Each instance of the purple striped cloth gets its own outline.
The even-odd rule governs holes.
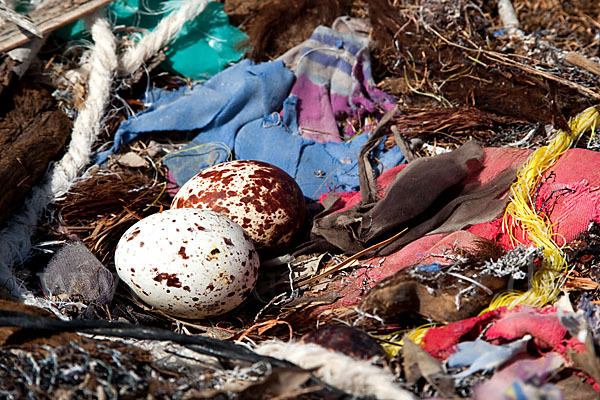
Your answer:
[[[355,134],[350,123],[356,123],[366,113],[380,114],[392,108],[396,100],[377,88],[372,78],[369,50],[369,37],[346,27],[355,26],[362,21],[342,17],[333,24],[338,30],[322,26],[317,27],[309,39],[282,56],[283,61],[294,70],[296,81],[290,93],[298,97],[297,108],[299,129],[302,136],[319,142],[339,142],[345,137]],[[343,135],[340,135],[340,126],[343,127]]]

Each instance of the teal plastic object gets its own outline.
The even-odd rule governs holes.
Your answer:
[[[229,24],[229,20],[223,9],[223,4],[216,2],[210,2],[205,9],[195,20],[187,22],[180,33],[167,49],[165,61],[160,65],[164,68],[175,74],[195,80],[204,80],[208,79],[222,70],[229,64],[237,62],[242,58],[249,47],[249,37],[238,29]],[[164,1],[150,0],[117,0],[108,6],[116,26],[123,26],[151,30],[155,28],[162,18],[174,10],[181,1],[177,0]],[[56,31],[55,35],[64,40],[74,40],[86,38],[85,26],[81,19]]]

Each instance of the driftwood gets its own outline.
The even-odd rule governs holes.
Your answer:
[[[4,220],[22,203],[24,198],[31,188],[41,177],[45,172],[48,164],[64,146],[71,132],[71,122],[62,111],[58,110],[53,99],[48,91],[42,88],[27,84],[22,84],[13,91],[12,104],[1,111],[0,116],[0,147],[4,151],[0,161],[0,209],[0,221]]]
[[[0,4],[0,96],[24,75],[48,36],[50,32],[79,18],[110,2],[109,0],[79,0],[64,2],[57,0],[46,0],[27,16],[23,16]]]
[[[40,34],[45,35],[60,27],[65,25],[111,2],[111,0],[74,0],[66,2],[58,0],[47,0],[34,10],[28,14],[29,18]],[[34,34],[23,29],[13,23],[9,22],[0,26],[0,52],[4,52],[24,44],[35,38]]]
[[[16,82],[21,79],[26,72],[39,51],[45,42],[45,38],[36,38],[22,46],[9,51],[0,57],[0,96],[10,87]]]

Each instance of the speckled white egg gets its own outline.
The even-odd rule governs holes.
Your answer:
[[[254,242],[258,249],[265,249],[289,246],[294,236],[302,226],[306,210],[303,194],[294,179],[281,169],[268,163],[250,160],[238,160],[220,164],[202,171],[183,185],[173,200],[171,208],[201,208],[214,210],[225,215],[242,226]]]
[[[222,314],[238,306],[251,292],[257,279],[259,259],[252,242],[240,226],[221,214],[211,210],[189,209],[172,209],[146,217],[127,230],[118,243],[115,255],[115,265],[119,276],[141,299],[150,305],[169,314],[189,318],[200,318]]]

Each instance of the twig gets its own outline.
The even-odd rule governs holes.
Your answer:
[[[503,65],[517,68],[529,73],[540,76],[549,80],[554,81],[577,90],[590,96],[595,99],[600,100],[600,94],[586,87],[576,83],[547,72],[513,60],[497,52],[478,48],[472,48],[454,43],[447,39],[436,30],[424,21],[423,22],[423,26],[448,45],[470,52],[480,52],[489,59]],[[530,59],[527,57],[523,57],[521,58]]]
[[[343,268],[352,262],[364,255],[370,252],[386,245],[392,242],[406,232],[408,228],[406,228],[389,238],[383,241],[373,245],[363,250],[348,258],[339,264],[334,267],[319,274],[313,277],[303,280],[293,285],[297,288],[301,287],[308,284],[312,283],[337,271]]]
[[[16,24],[20,28],[37,37],[41,39],[43,36],[41,32],[37,28],[34,22],[28,16],[20,14],[15,11],[6,5],[4,1],[0,1],[0,22],[2,20]]]
[[[111,2],[111,0],[74,0],[68,1],[50,0],[42,2],[39,7],[29,13],[28,17],[31,22],[24,31],[20,29],[29,22],[24,17],[20,19],[20,24],[16,25],[10,24],[0,24],[0,53],[25,44],[36,36],[40,37],[51,32],[59,27],[75,20]],[[12,19],[11,22],[17,22]]]
[[[589,59],[580,54],[574,52],[570,52],[565,56],[564,60],[573,65],[586,70],[600,77],[600,64]]]

